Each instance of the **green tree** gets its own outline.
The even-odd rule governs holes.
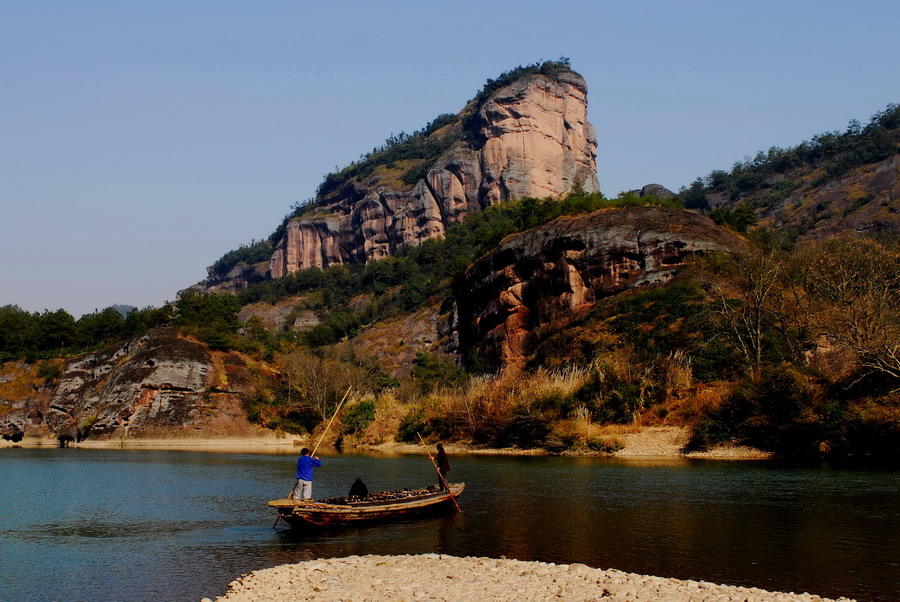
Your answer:
[[[123,335],[127,337],[137,336],[145,332],[150,329],[169,323],[172,318],[172,306],[166,305],[160,308],[149,306],[143,309],[135,309],[129,312],[125,318],[123,324]]]
[[[41,314],[35,314],[32,324],[32,336],[38,349],[50,352],[58,349],[61,354],[63,349],[72,345],[76,339],[76,327],[74,317],[63,309],[52,312],[46,310]]]
[[[235,333],[240,323],[237,315],[241,307],[239,300],[233,294],[223,293],[206,292],[193,289],[189,289],[182,294],[175,306],[175,324],[181,326],[193,326],[230,334]]]
[[[120,312],[112,307],[108,307],[101,311],[84,315],[75,323],[78,343],[83,348],[89,347],[99,344],[104,344],[122,337],[124,330],[125,320]]]
[[[14,305],[6,305],[0,308],[0,357],[11,359],[19,357],[33,344],[30,337],[32,330],[33,315]]]

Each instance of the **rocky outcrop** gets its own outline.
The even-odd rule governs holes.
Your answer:
[[[53,436],[70,440],[111,437],[236,436],[252,434],[256,429],[250,426],[240,403],[240,396],[252,388],[249,368],[238,354],[209,351],[203,344],[180,337],[171,328],[156,330],[120,346],[82,356],[66,366],[49,399],[36,397],[15,404],[5,418],[8,423],[35,436]]]
[[[671,198],[675,196],[675,193],[659,184],[648,184],[639,189],[630,191],[633,195],[640,197],[646,197],[651,196],[661,200]]]
[[[822,240],[847,233],[858,235],[875,234],[900,235],[900,153],[888,159],[854,169],[843,175],[819,185],[810,185],[809,180],[816,182],[817,172],[798,178],[799,184],[797,190],[777,203],[763,206],[758,214],[760,226],[792,230],[801,234],[801,240]],[[744,201],[753,201],[752,196]]]
[[[710,219],[694,213],[657,207],[635,207],[623,209],[609,209],[582,216],[561,218],[551,223],[508,238],[496,249],[470,267],[456,293],[459,317],[459,337],[463,353],[476,348],[491,367],[522,366],[535,342],[535,332],[565,321],[603,298],[629,289],[668,281],[682,268],[687,257],[693,253],[726,250],[739,244],[738,240],[715,226]]]
[[[569,70],[554,78],[535,76],[520,79],[493,94],[478,112],[479,134],[485,141],[479,157],[482,170],[482,180],[479,192],[481,206],[488,205],[512,198],[557,196],[569,192],[576,184],[589,191],[599,190],[596,177],[596,140],[593,128],[586,119],[587,91],[584,79]]]
[[[314,211],[289,220],[267,264],[239,264],[226,273],[210,272],[205,288],[237,290],[262,277],[280,278],[303,269],[364,262],[393,255],[398,250],[444,234],[449,226],[492,204],[515,198],[560,196],[577,187],[589,192],[599,190],[595,160],[597,143],[594,131],[587,119],[587,87],[581,75],[567,70],[552,75],[532,74],[521,77],[485,98],[470,102],[453,122],[428,134],[428,142],[445,149],[413,185],[403,183],[414,168],[427,166],[427,159],[389,161],[374,168],[370,174],[323,184]]]

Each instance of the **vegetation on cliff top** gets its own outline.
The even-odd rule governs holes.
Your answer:
[[[497,91],[509,85],[522,78],[534,75],[543,75],[553,78],[558,77],[561,73],[572,72],[570,61],[567,57],[561,57],[556,60],[539,61],[525,66],[520,66],[500,74],[497,79],[489,78],[479,93],[468,103],[466,112],[463,118],[463,130],[468,140],[476,146],[480,146],[483,142],[478,133],[482,123],[479,114],[484,103]]]
[[[439,135],[434,134],[440,130],[459,121],[459,115],[443,114],[421,129],[410,134],[401,131],[398,135],[392,134],[381,147],[374,148],[371,152],[360,157],[360,160],[325,176],[317,191],[317,199],[321,199],[352,179],[362,181],[372,175],[378,166],[387,165],[406,160],[416,160],[416,164],[403,175],[402,180],[408,187],[414,185],[446,150],[461,137],[458,133],[443,132]]]
[[[157,308],[149,307],[142,310],[134,309],[123,316],[122,312],[113,307],[87,314],[77,320],[63,309],[30,313],[14,305],[0,306],[0,361],[23,359],[30,361],[71,355],[122,341],[130,337],[142,334],[151,328],[168,323],[171,317],[169,308]]]
[[[752,208],[770,206],[787,197],[801,186],[797,175],[818,170],[817,175],[805,184],[810,187],[817,187],[858,167],[883,160],[900,152],[900,105],[892,104],[873,116],[865,127],[855,120],[851,121],[844,132],[833,131],[820,134],[791,148],[772,147],[767,152],[759,151],[755,157],[735,163],[730,171],[714,170],[703,178],[697,178],[689,187],[681,189],[679,196],[684,207],[708,210],[710,198],[716,195],[723,196],[726,202],[735,202],[741,199]]]

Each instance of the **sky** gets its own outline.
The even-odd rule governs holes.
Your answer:
[[[395,133],[417,131],[440,113],[457,113],[487,80],[518,66],[565,56],[589,84],[589,118],[598,133],[598,179],[607,197],[656,182],[674,191],[698,178],[774,146],[789,147],[827,131],[844,130],[851,118],[863,122],[900,98],[900,3],[895,0],[742,2],[715,0],[580,1],[376,2],[100,0],[3,0],[0,4],[0,306],[12,303],[28,311],[65,309],[76,317],[115,304],[159,306],[206,276],[206,268],[227,251],[270,235],[294,203],[311,199],[325,174],[348,164]]]

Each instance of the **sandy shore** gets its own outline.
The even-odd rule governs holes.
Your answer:
[[[295,436],[272,436],[242,437],[189,437],[165,438],[89,439],[70,446],[87,449],[161,449],[226,452],[252,452],[295,453],[302,447],[315,445],[309,439]],[[688,429],[681,427],[645,427],[641,428],[629,428],[623,432],[614,432],[611,436],[620,440],[625,447],[610,456],[625,458],[694,458],[746,460],[751,459],[769,459],[773,455],[756,449],[739,446],[723,446],[704,452],[682,453],[690,435]],[[444,444],[449,454],[503,455],[547,455],[547,451],[540,449],[496,448],[479,448],[462,444]],[[389,442],[378,445],[366,445],[345,448],[346,452],[367,451],[389,454],[421,454],[421,445]],[[0,440],[0,447],[58,447],[57,439],[27,438],[17,443]],[[575,452],[566,452],[566,455],[601,455]]]
[[[684,427],[655,426],[657,427],[626,427],[620,431],[614,429],[608,436],[620,440],[625,448],[607,456],[625,458],[678,458],[756,460],[774,458],[771,453],[745,446],[725,445],[702,452],[683,452],[690,438],[690,430]],[[541,449],[524,450],[517,448],[473,448],[468,446],[450,443],[443,446],[450,454],[504,455],[547,455],[548,451]],[[378,451],[401,453],[421,453],[421,446],[417,445],[393,442],[375,446],[364,446],[363,449]],[[593,453],[581,453],[574,451],[564,455],[608,455]]]
[[[332,601],[433,600],[461,602],[482,602],[488,600],[556,600],[664,601],[814,601],[827,600],[816,595],[772,592],[758,589],[640,575],[613,570],[594,569],[581,564],[563,565],[502,559],[477,558],[427,554],[416,556],[357,556],[301,562],[253,572],[230,583],[227,593],[215,599],[234,602],[299,600],[326,602]],[[212,602],[208,597],[201,602]]]

